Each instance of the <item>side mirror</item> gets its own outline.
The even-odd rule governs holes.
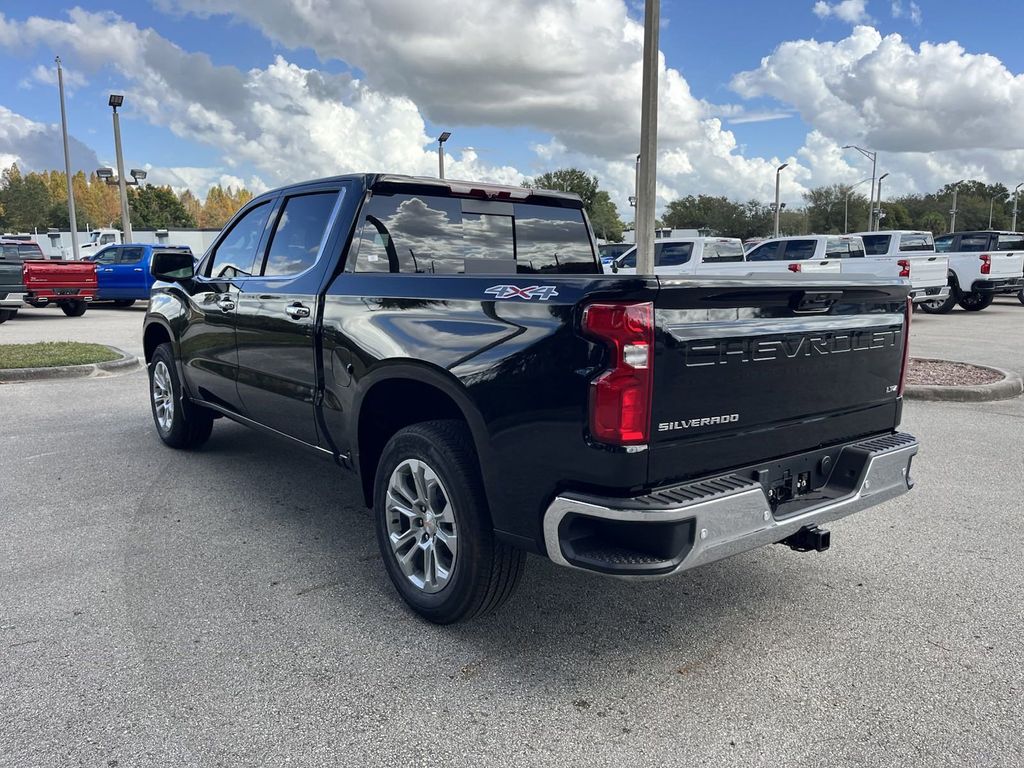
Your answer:
[[[154,253],[151,260],[150,273],[157,281],[172,282],[179,282],[193,278],[195,273],[195,266],[194,259],[191,253],[187,252],[164,251]]]
[[[617,262],[613,261],[611,264],[611,270],[612,272],[617,274],[619,270],[619,267]]]

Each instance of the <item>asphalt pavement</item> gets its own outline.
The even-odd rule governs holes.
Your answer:
[[[481,621],[449,628],[431,626],[406,612],[383,573],[369,517],[353,480],[330,464],[221,420],[204,450],[187,454],[162,447],[151,424],[144,371],[99,378],[0,385],[0,765],[5,766],[434,766],[548,765],[1013,766],[1024,761],[1024,526],[1021,514],[1024,399],[989,403],[907,402],[903,427],[921,439],[913,493],[832,525],[832,550],[802,555],[776,545],[663,581],[631,584],[573,572],[532,556],[518,592],[502,611]],[[912,352],[1024,370],[1024,306],[1002,300],[985,312],[914,317]],[[142,310],[91,309],[82,319],[30,308],[0,328],[0,342],[66,338],[104,342],[139,353]]]

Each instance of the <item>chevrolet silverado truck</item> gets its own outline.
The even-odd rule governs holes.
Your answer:
[[[933,235],[930,231],[910,230],[885,231],[856,233],[865,244],[864,263],[877,264],[882,268],[881,274],[891,274],[909,279],[911,283],[910,297],[914,303],[943,301],[948,297],[950,290],[947,279],[949,265],[947,256],[936,254]],[[857,262],[844,262],[843,266],[853,266]]]
[[[186,251],[191,257],[191,250],[186,246],[171,246],[138,243],[134,244],[112,245],[95,254],[85,256],[82,260],[96,263],[98,286],[96,301],[111,301],[115,307],[124,308],[131,307],[138,300],[148,300],[153,281],[150,266],[153,254],[168,250],[177,250]]]
[[[290,186],[261,195],[240,208],[199,262],[174,251],[153,255],[154,288],[142,331],[153,419],[159,439],[172,448],[195,449],[209,438],[215,419],[224,416],[354,471],[370,509],[383,565],[404,602],[429,621],[446,624],[494,610],[510,596],[531,552],[573,569],[628,578],[660,578],[777,541],[801,551],[827,549],[831,537],[821,526],[909,491],[916,439],[899,431],[910,314],[906,281],[787,273],[765,277],[604,275],[580,198],[564,193],[392,175],[350,175]]]
[[[948,283],[951,293],[943,300],[926,301],[919,306],[925,313],[946,314],[958,304],[966,311],[980,311],[990,306],[997,295],[1014,294],[1020,295],[1024,288],[1024,233],[996,231],[970,231],[952,233],[935,238],[935,251],[949,259]]]

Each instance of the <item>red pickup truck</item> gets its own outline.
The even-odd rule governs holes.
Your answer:
[[[55,304],[68,316],[76,317],[84,314],[88,305],[96,296],[98,283],[95,263],[47,259],[37,244],[23,241],[0,241],[0,251],[5,262],[17,259],[22,262],[23,283],[26,290],[23,301],[37,308]]]

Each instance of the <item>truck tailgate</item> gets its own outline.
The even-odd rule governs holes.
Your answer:
[[[909,255],[901,257],[910,261],[910,276],[911,284],[914,289],[931,288],[945,286],[948,281],[948,257],[941,255]]]
[[[1020,277],[1024,268],[1024,253],[1017,251],[1013,252],[1001,251],[990,251],[991,261],[991,267],[989,277],[994,278],[1005,278]]]
[[[96,265],[91,262],[42,260],[24,262],[23,267],[25,285],[30,292],[45,292],[58,289],[63,290],[79,289],[79,295],[94,296],[97,285]]]
[[[663,278],[655,305],[656,338],[649,479],[655,486],[892,430],[898,422],[908,287],[906,281],[858,277],[792,275],[709,282]]]

